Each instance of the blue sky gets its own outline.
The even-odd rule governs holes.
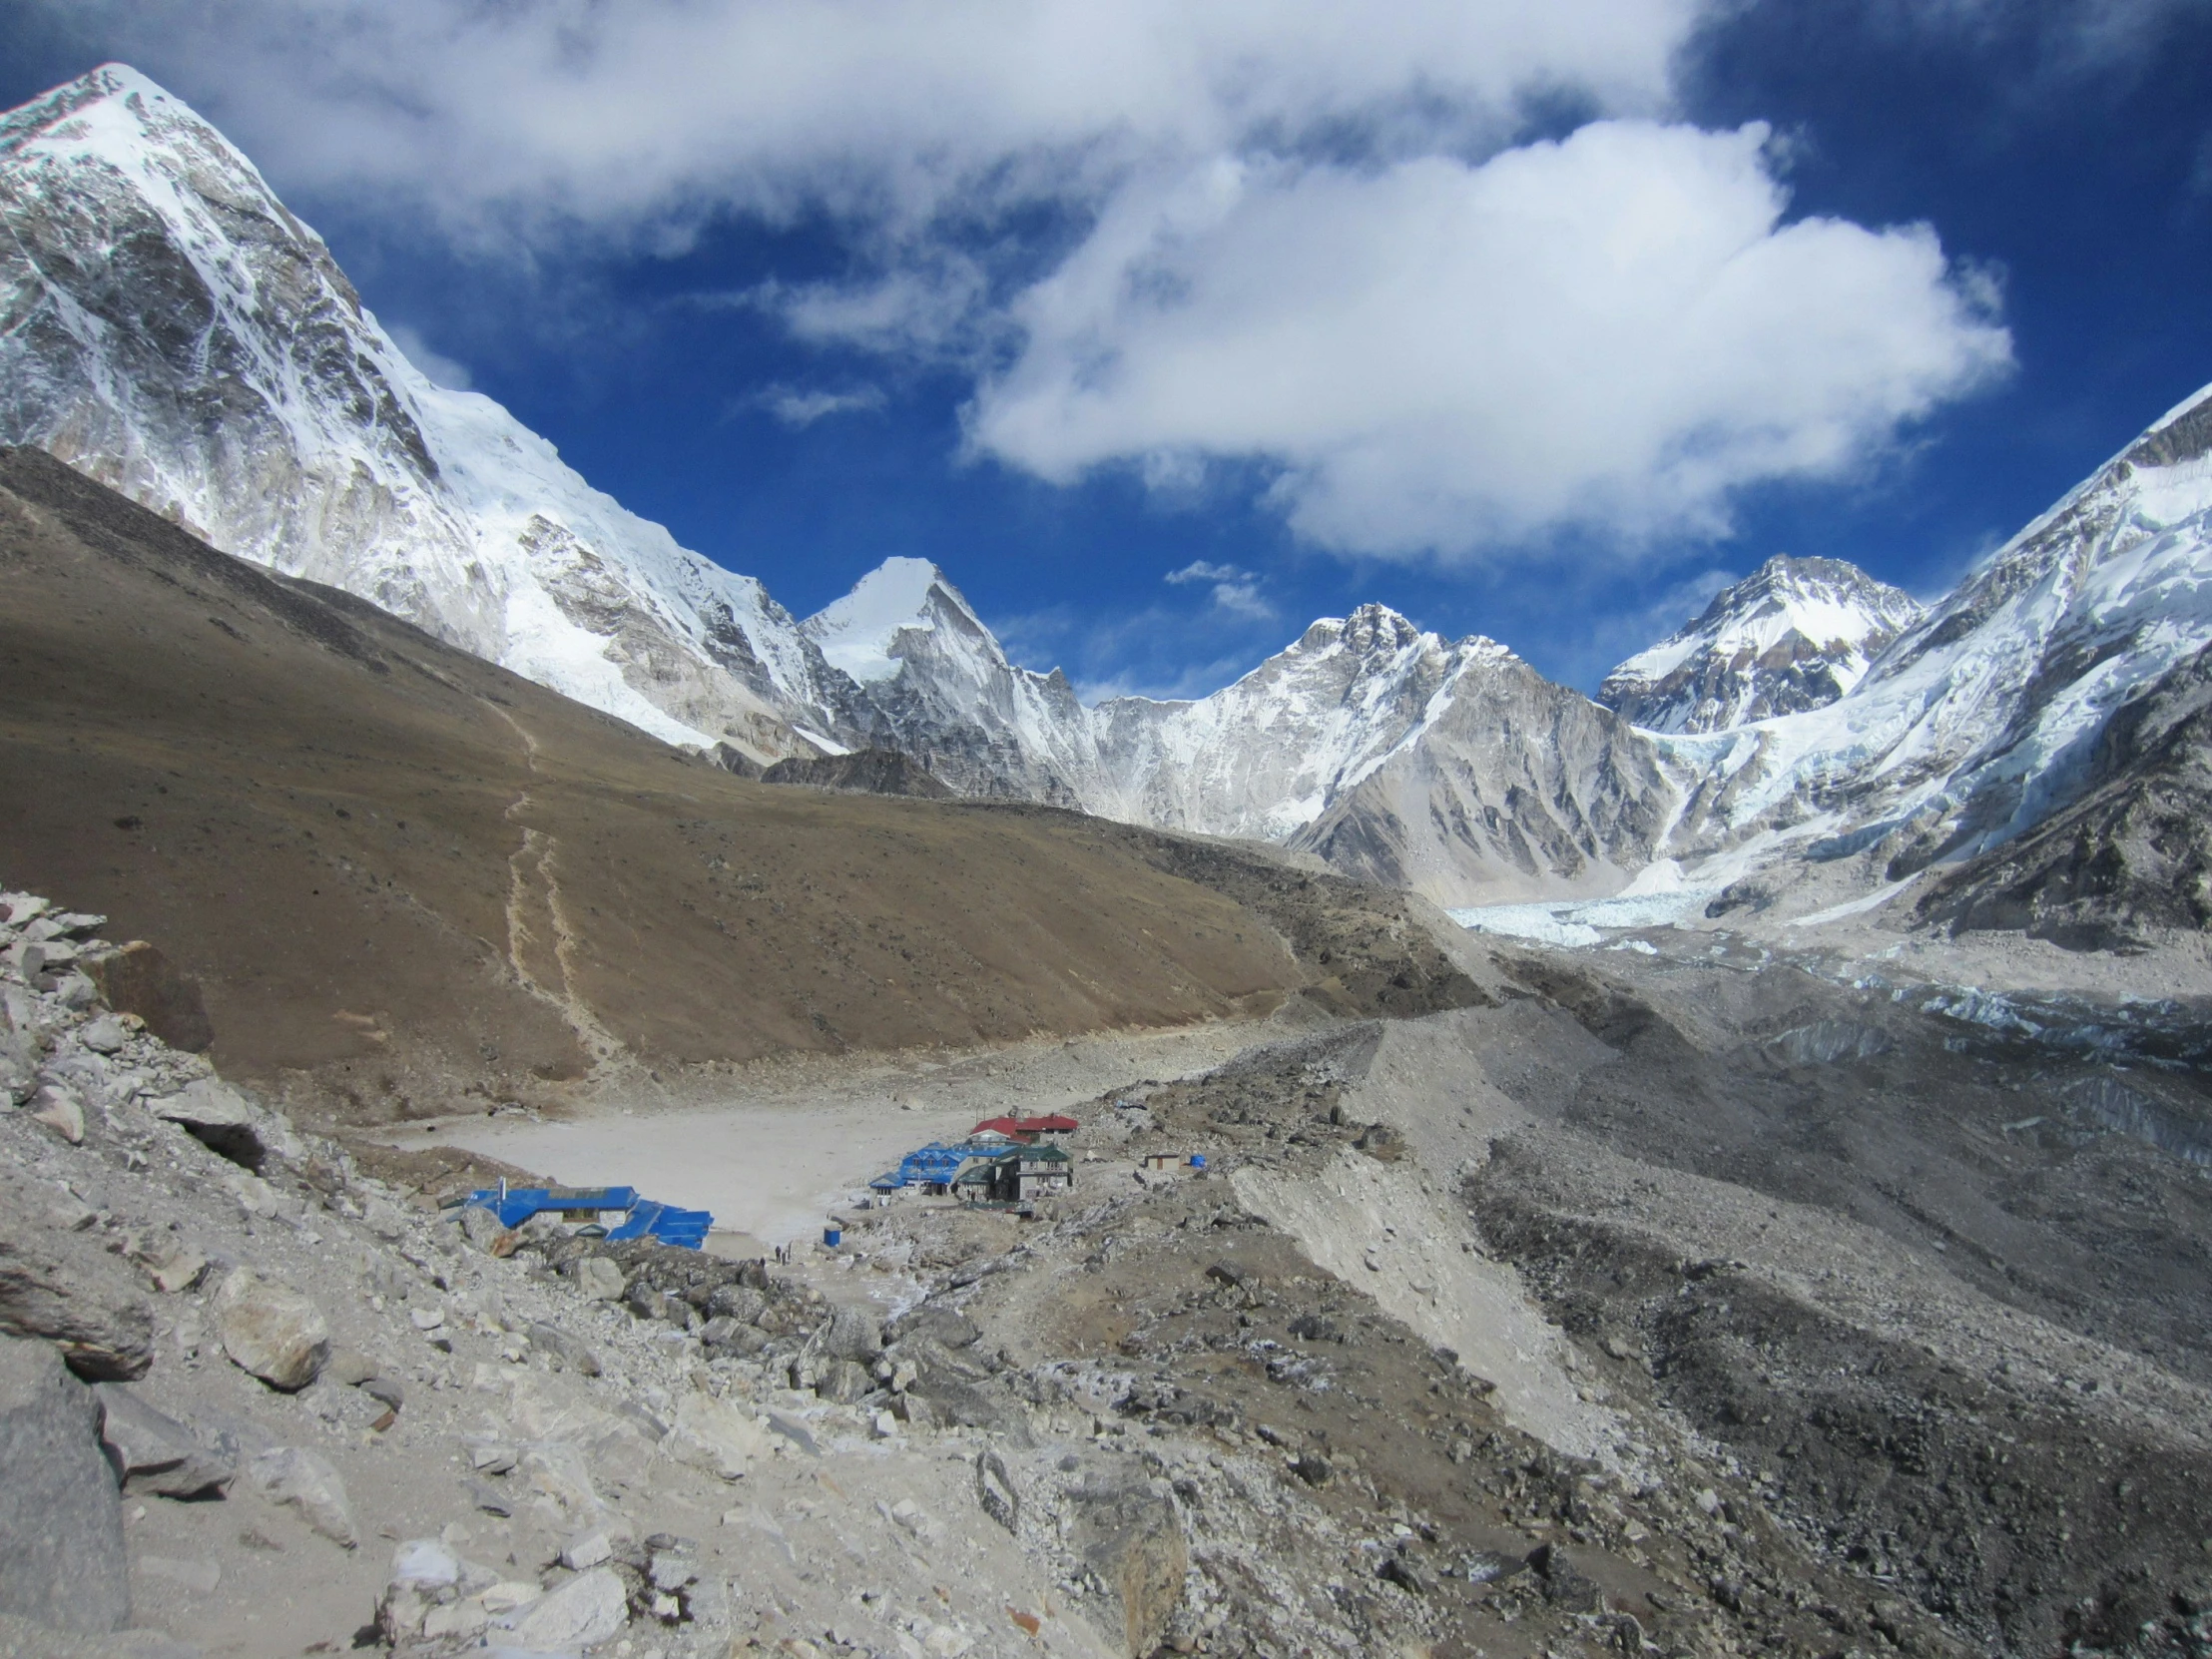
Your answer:
[[[1930,596],[2212,373],[2212,6],[2197,0],[2002,5],[1993,0],[1614,0],[1390,6],[867,0],[466,4],[461,0],[229,0],[210,6],[0,0],[0,97],[13,104],[110,56],[134,63],[223,125],[329,244],[385,323],[551,438],[588,479],[808,614],[890,554],[936,559],[1022,659],[1096,691],[1201,692],[1235,677],[1317,617],[1379,599],[1449,635],[1486,632],[1583,688],[1776,550],[1839,556]]]

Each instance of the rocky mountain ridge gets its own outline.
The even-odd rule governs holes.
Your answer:
[[[1873,658],[1923,615],[1923,607],[1909,595],[1842,561],[1778,555],[1750,577],[1723,590],[1693,623],[1611,670],[1595,698],[1639,727],[1658,732],[1712,732],[1825,706],[1844,696],[1864,677]]]
[[[2093,777],[2100,738],[2113,718],[2212,640],[2212,386],[2188,398],[1992,555],[1889,647],[1848,694],[1825,707],[1729,731],[1655,738],[1670,773],[1684,781],[1685,806],[1668,840],[1672,855],[1728,869],[1734,848],[1828,859],[1865,854],[1892,880],[1984,854],[2032,829],[2075,798]]]
[[[1086,708],[1063,675],[1018,667],[940,570],[894,558],[803,625],[753,581],[708,562],[597,493],[489,398],[436,387],[407,362],[311,233],[217,131],[135,71],[110,65],[0,120],[0,442],[34,443],[237,554],[348,589],[458,645],[662,738],[752,768],[866,749],[898,750],[961,796],[1034,801],[1153,827],[1274,841],[1451,905],[1611,891],[1662,858],[1715,888],[1772,859],[1874,854],[1893,877],[1974,856],[2023,832],[2076,796],[2104,722],[2212,635],[2201,581],[2212,501],[2201,396],[2177,409],[1921,617],[1907,597],[1833,561],[1776,559],[1668,641],[1620,665],[1597,704],[1550,683],[1492,640],[1445,641],[1380,605],[1323,621],[1229,688],[1189,703],[1123,698]]]

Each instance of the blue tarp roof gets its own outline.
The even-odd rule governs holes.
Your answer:
[[[948,1146],[935,1142],[907,1154],[896,1170],[870,1184],[879,1188],[889,1188],[928,1183],[949,1183],[966,1164],[979,1158],[994,1158],[1005,1154],[1005,1145],[980,1146],[964,1142]]]
[[[470,1193],[464,1204],[489,1209],[505,1227],[514,1228],[541,1212],[623,1211],[625,1219],[607,1232],[610,1242],[650,1237],[663,1243],[693,1249],[701,1248],[713,1221],[711,1212],[683,1209],[640,1198],[635,1189],[627,1187],[586,1188],[536,1188],[480,1189]]]

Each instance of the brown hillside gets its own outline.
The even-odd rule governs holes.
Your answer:
[[[776,788],[738,779],[422,634],[356,599],[232,560],[35,450],[0,451],[0,878],[107,912],[111,938],[149,937],[202,982],[224,1070],[350,1100],[355,1118],[448,1108],[461,1090],[499,1099],[586,1074],[599,1054],[653,1064],[742,1059],[782,1050],[952,1043],[1223,1014],[1316,980],[1261,913],[1160,868],[1122,831],[1067,815],[1029,816]]]

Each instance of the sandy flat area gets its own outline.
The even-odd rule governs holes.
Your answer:
[[[1027,1115],[1077,1108],[1111,1089],[1201,1073],[1281,1031],[1265,1022],[1213,1022],[1165,1031],[1047,1039],[988,1049],[828,1059],[816,1056],[743,1068],[720,1097],[701,1101],[694,1085],[681,1100],[647,1082],[625,1086],[564,1120],[461,1116],[425,1121],[383,1138],[405,1150],[451,1145],[490,1156],[569,1185],[631,1185],[650,1198],[714,1212],[717,1228],[774,1246],[818,1234],[829,1211],[849,1201],[913,1147],[966,1134],[980,1119],[1017,1111]]]

